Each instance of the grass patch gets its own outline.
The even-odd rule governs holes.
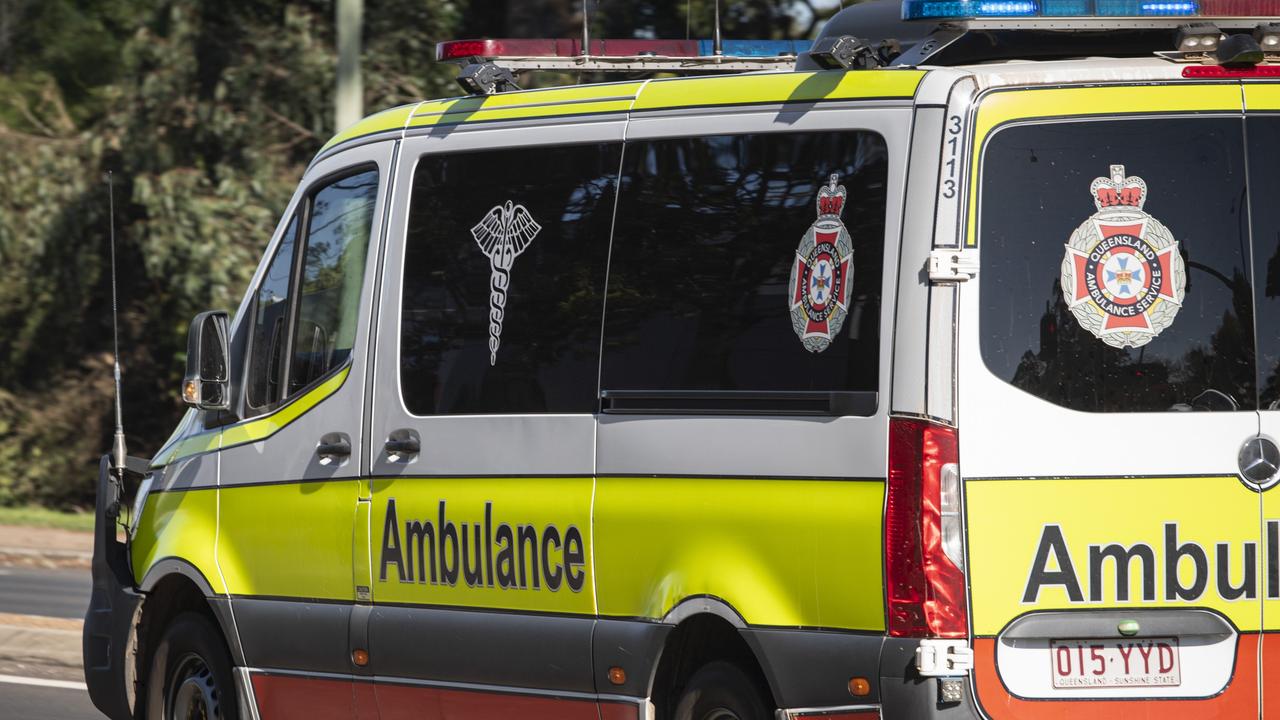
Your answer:
[[[89,512],[63,512],[35,506],[23,507],[0,507],[0,525],[13,525],[83,531],[92,531],[94,527],[94,514]]]

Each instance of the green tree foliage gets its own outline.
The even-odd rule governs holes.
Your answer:
[[[108,446],[112,428],[111,317],[106,171],[115,177],[125,418],[133,454],[151,454],[163,441],[183,411],[176,393],[184,362],[187,323],[201,309],[235,307],[308,161],[332,133],[332,95],[336,62],[333,0],[0,0],[0,355],[0,505],[36,502],[65,507],[91,504],[96,460]],[[366,0],[363,66],[366,107],[372,111],[424,98],[455,95],[454,68],[434,64],[435,42],[452,37],[574,35],[582,20],[577,0]],[[595,32],[617,35],[684,37],[686,23],[695,37],[710,35],[710,0],[694,0],[687,22],[684,1],[591,0]],[[751,0],[725,4],[726,36],[783,37],[809,29],[794,27],[783,9],[794,9],[797,0]]]

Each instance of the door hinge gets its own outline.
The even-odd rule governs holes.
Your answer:
[[[916,650],[916,668],[920,675],[927,677],[953,676],[967,674],[973,667],[973,652],[966,640],[930,639],[922,639]]]
[[[928,273],[931,282],[964,282],[977,276],[979,263],[977,252],[972,250],[963,250],[959,248],[939,248],[931,251],[928,260]]]

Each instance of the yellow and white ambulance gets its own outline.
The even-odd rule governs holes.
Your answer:
[[[796,60],[774,46],[704,47],[697,42],[464,41],[440,46],[476,95],[402,106],[370,117],[329,141],[306,172],[238,309],[194,321],[184,397],[193,408],[151,461],[102,462],[92,604],[85,628],[85,672],[94,703],[111,717],[637,720],[1152,718],[1280,717],[1280,411],[1280,3],[1271,0],[910,0],[850,7]],[[720,70],[718,74],[517,91],[515,70],[592,64],[632,70]]]

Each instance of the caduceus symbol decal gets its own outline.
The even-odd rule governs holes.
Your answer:
[[[491,366],[496,364],[496,355],[499,347],[506,302],[510,284],[510,275],[515,260],[529,245],[541,230],[541,225],[534,220],[526,207],[509,201],[502,205],[495,206],[471,231],[482,252],[489,258],[491,267],[489,329],[489,345],[491,353]]]

